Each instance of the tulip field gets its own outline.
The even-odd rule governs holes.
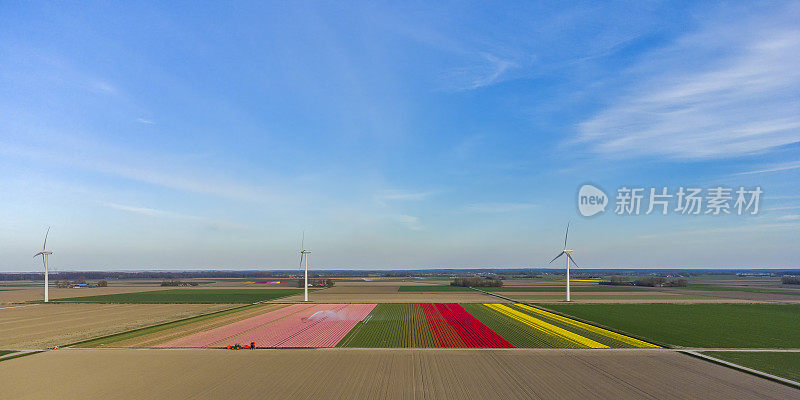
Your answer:
[[[295,304],[213,329],[196,333],[160,344],[154,347],[225,347],[230,344],[255,342],[258,347],[333,347],[352,329],[354,325],[368,316],[376,304]]]
[[[436,303],[431,304],[387,303],[383,304],[296,304],[281,306],[233,322],[209,325],[207,329],[193,329],[186,335],[166,335],[170,339],[149,346],[163,348],[219,348],[238,343],[245,345],[254,342],[258,348],[314,348],[318,347],[399,348],[589,348],[659,347],[650,343],[541,309],[522,304]]]

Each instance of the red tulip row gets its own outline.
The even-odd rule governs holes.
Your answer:
[[[438,347],[515,347],[466,311],[460,304],[421,304],[437,348]]]
[[[469,347],[509,348],[514,346],[480,321],[458,304],[436,304],[437,307],[445,318],[455,329]]]

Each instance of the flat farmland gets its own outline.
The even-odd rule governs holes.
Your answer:
[[[240,307],[229,310],[179,321],[167,324],[158,325],[142,329],[101,338],[80,344],[74,347],[89,348],[100,348],[104,347],[123,348],[141,348],[156,347],[157,345],[202,332],[208,331],[282,308],[287,306],[282,304],[260,304]]]
[[[400,285],[394,282],[354,282],[350,284],[320,290],[309,295],[309,300],[316,303],[468,303],[472,302],[477,303],[504,301],[495,297],[469,289],[463,290],[440,292],[404,291],[409,285]],[[280,299],[279,302],[299,302],[303,300],[303,295],[301,294]]]
[[[758,370],[798,382],[800,382],[800,352],[738,351],[705,351],[703,354],[750,368]]]
[[[27,349],[51,347],[57,345],[64,345],[92,338],[175,320],[224,309],[231,306],[221,304],[205,305],[183,304],[144,305],[90,304],[33,304],[0,309],[0,349]]]
[[[670,351],[514,350],[472,350],[404,349],[382,350],[361,349],[229,351],[225,350],[129,350],[63,349],[0,362],[0,376],[4,376],[3,393],[5,398],[24,399],[58,398],[63,399],[106,398],[111,399],[159,398],[182,399],[261,399],[268,393],[271,398],[316,399],[340,398],[445,399],[483,398],[490,399],[576,399],[580,398],[639,399],[644,397],[669,398],[800,399],[800,391],[760,378]],[[30,385],[30,376],[48,376],[48,385]],[[86,376],[101,384],[86,384]]]
[[[92,296],[129,293],[134,292],[168,290],[173,288],[144,285],[127,285],[125,286],[115,286],[91,288],[60,288],[50,287],[49,294],[51,300],[55,299],[85,296]],[[30,286],[11,288],[7,288],[12,290],[8,290],[0,291],[0,304],[5,304],[20,303],[43,300],[44,292],[43,283],[36,286]]]
[[[100,303],[125,304],[180,304],[184,303],[205,304],[217,303],[224,304],[242,304],[266,301],[301,293],[302,289],[289,289],[279,288],[271,289],[256,288],[252,289],[172,289],[168,290],[89,296],[57,299],[58,302]]]
[[[617,329],[641,337],[664,343],[687,347],[722,348],[800,348],[800,305],[794,304],[548,304],[547,308]]]

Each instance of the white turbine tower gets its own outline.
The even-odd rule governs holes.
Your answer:
[[[300,262],[300,266],[302,269],[304,260],[305,260],[305,267],[304,288],[304,301],[308,303],[308,255],[311,254],[311,251],[305,249],[304,244],[304,231],[303,233],[301,244],[301,249],[300,253],[301,255]]]
[[[566,301],[569,302],[570,300],[570,261],[572,261],[577,268],[577,263],[572,258],[570,253],[574,250],[567,249],[567,242],[569,226],[569,222],[566,229],[565,238],[564,249],[554,258],[549,262],[551,263],[563,255],[566,255]]]
[[[48,227],[44,241],[42,251],[35,254],[34,258],[41,255],[43,259],[44,269],[44,302],[49,302],[49,285],[48,262],[48,256],[53,253],[49,251],[46,251],[46,245],[47,237],[49,234],[50,227]]]

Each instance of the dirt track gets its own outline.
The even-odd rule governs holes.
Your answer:
[[[63,349],[1,362],[0,368],[3,384],[0,388],[0,397],[20,399],[58,398],[63,399],[104,398],[109,399],[159,398],[182,399],[250,399],[273,398],[318,399],[323,398],[428,399],[592,399],[689,398],[716,399],[800,399],[800,391],[769,381],[671,351],[547,350],[371,350],[352,349],[312,350],[91,350]],[[48,384],[35,384],[30,379],[37,375],[48,376]],[[86,377],[91,377],[92,384],[87,384]]]

